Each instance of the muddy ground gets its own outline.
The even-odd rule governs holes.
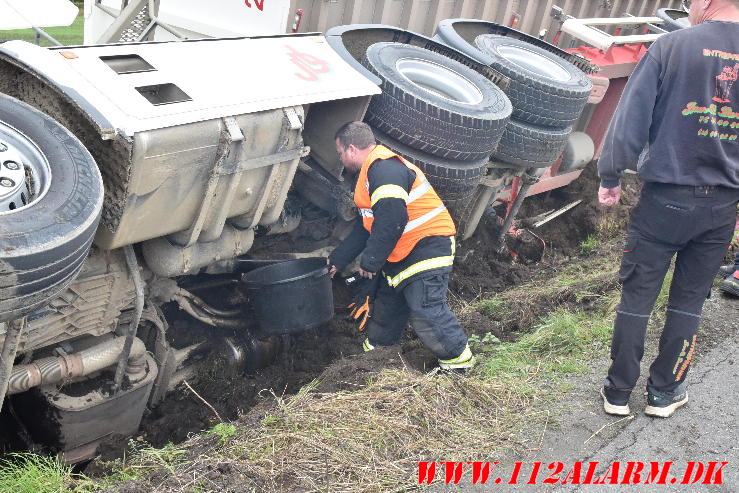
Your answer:
[[[336,317],[324,327],[291,337],[289,351],[279,354],[274,364],[246,375],[234,371],[216,357],[188,382],[199,395],[216,409],[223,420],[235,420],[261,402],[269,401],[271,394],[290,395],[325,371],[330,378],[322,378],[322,392],[350,389],[358,382],[364,381],[366,375],[388,365],[397,365],[427,371],[435,366],[435,357],[408,331],[401,345],[389,351],[392,357],[378,353],[377,357],[356,359],[346,357],[360,353],[363,336],[347,318],[345,308],[351,293],[338,281],[334,281]],[[490,216],[484,218],[474,237],[460,245],[450,286],[450,302],[457,312],[469,303],[530,280],[543,271],[555,271],[563,265],[583,260],[580,244],[590,235],[595,235],[604,223],[603,210],[598,207],[595,193],[597,182],[594,169],[588,168],[582,177],[571,185],[548,195],[531,197],[525,201],[519,217],[526,218],[560,207],[578,199],[585,199],[581,205],[535,231],[547,241],[547,248],[541,262],[530,263],[513,258],[508,252],[497,253],[494,240],[499,230],[499,221]],[[137,439],[158,447],[183,441],[193,434],[210,428],[219,421],[214,412],[184,386],[173,392],[159,405],[145,414]],[[514,339],[519,336],[474,310],[463,310],[460,320],[468,334],[483,334],[491,332],[504,341]],[[168,315],[176,319],[170,331],[173,335],[189,333],[195,338],[215,339],[235,335],[229,331],[200,325],[170,309]],[[638,191],[638,185],[634,179],[627,181],[624,205],[607,212],[606,222],[623,223]],[[125,451],[127,440],[117,439],[104,446],[101,457],[107,459],[121,456]],[[175,346],[181,347],[191,341],[174,340]],[[94,464],[89,471],[96,472]]]
[[[597,183],[592,169],[585,176],[574,184],[547,197],[535,197],[527,200],[520,217],[531,217],[584,197],[584,203],[546,226],[538,234],[547,239],[548,249],[540,262],[528,263],[494,251],[491,239],[495,237],[498,223],[494,218],[486,218],[475,237],[461,245],[450,288],[450,301],[467,333],[482,335],[491,331],[502,340],[514,340],[531,327],[529,323],[507,324],[496,321],[477,310],[467,309],[472,301],[489,297],[535,278],[544,282],[566,266],[581,263],[585,258],[602,257],[609,263],[614,257],[602,248],[617,249],[618,240],[605,243],[591,251],[584,250],[582,244],[590,235],[617,236],[621,233],[630,208],[635,203],[639,187],[633,176],[625,181],[624,204],[606,211],[597,206],[595,194]],[[435,359],[409,331],[400,345],[360,356],[363,336],[343,316],[350,293],[337,281],[334,291],[337,316],[325,327],[293,338],[289,355],[283,353],[273,365],[248,375],[232,374],[216,361],[190,383],[218,412],[224,420],[239,420],[242,427],[274,403],[274,395],[291,395],[320,375],[318,392],[325,393],[357,389],[382,368],[406,368],[427,371],[435,366]],[[593,361],[594,373],[573,378],[572,388],[577,389],[566,401],[555,402],[552,415],[572,413],[573,418],[545,426],[545,435],[519,437],[519,442],[533,454],[556,453],[559,460],[582,458],[583,447],[563,443],[582,443],[603,424],[597,401],[590,391],[598,386],[608,362],[604,353],[602,361]],[[200,431],[209,429],[219,422],[213,411],[186,389],[180,388],[145,416],[137,441],[160,447],[170,442],[177,443]],[[735,311],[722,311],[723,298],[708,302],[709,322],[715,328],[704,340],[696,360],[719,343],[735,321]],[[575,302],[567,297],[528,299],[526,305],[531,312],[525,320],[537,320],[540,315]],[[206,477],[225,488],[239,491],[239,482],[249,479],[244,471],[230,469],[221,471],[217,466],[203,465],[214,469]],[[144,482],[128,482],[110,491],[142,492],[156,484],[164,484],[169,476],[164,470]],[[111,442],[104,450],[103,459],[121,456],[126,447],[125,439]],[[590,442],[602,443],[618,432],[619,426],[613,426]],[[107,473],[103,461],[88,467],[87,473],[95,476]],[[603,279],[603,292],[613,289],[613,274],[606,273]],[[650,332],[650,347],[656,346],[656,332]],[[212,327],[199,329],[212,332]],[[225,334],[210,334],[217,338]]]

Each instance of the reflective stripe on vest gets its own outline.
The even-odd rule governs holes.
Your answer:
[[[407,256],[421,239],[430,236],[453,236],[456,232],[452,219],[441,200],[420,169],[382,145],[377,145],[370,153],[361,167],[355,189],[354,200],[362,218],[363,226],[371,233],[374,220],[372,209],[379,201],[388,198],[402,199],[406,204],[408,213],[408,221],[401,236],[387,260],[391,262],[398,262]],[[397,185],[391,184],[379,186],[370,196],[369,191],[368,170],[376,160],[396,158],[415,174],[415,179],[409,192]]]
[[[411,265],[394,276],[385,275],[388,283],[391,287],[396,287],[409,278],[419,273],[430,270],[450,266],[452,267],[456,248],[454,237],[450,237],[452,254],[448,256],[441,256],[423,260]]]
[[[391,184],[383,185],[377,188],[371,196],[371,206],[373,206],[380,200],[386,198],[398,198],[403,200],[407,204],[409,201],[409,193],[400,186]]]
[[[427,222],[441,213],[447,209],[443,204],[436,208],[417,218],[407,223],[404,229],[404,233],[411,231],[417,227]]]

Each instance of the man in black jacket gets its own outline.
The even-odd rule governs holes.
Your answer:
[[[612,362],[602,391],[605,412],[624,416],[630,413],[628,401],[639,375],[646,328],[652,309],[673,256],[677,254],[665,322],[659,344],[659,354],[650,367],[645,414],[665,418],[689,400],[684,382],[695,348],[702,307],[732,236],[739,192],[739,111],[739,88],[734,76],[739,65],[739,0],[692,0],[690,8],[691,27],[661,36],[650,48],[630,78],[606,137],[598,168],[601,181],[599,200],[605,206],[615,205],[620,197],[619,179],[623,171],[636,164],[640,176],[645,182],[639,202],[632,212],[619,277],[623,285],[621,301],[617,310],[611,349]]]
[[[456,317],[447,304],[446,293],[454,256],[454,224],[444,205],[419,168],[376,142],[370,126],[361,122],[350,122],[341,127],[336,134],[336,146],[339,157],[346,170],[358,176],[353,199],[361,214],[352,232],[330,255],[331,275],[344,268],[360,255],[360,275],[370,279],[380,276],[371,315],[367,321],[367,337],[364,344],[365,351],[398,343],[408,321],[422,342],[437,356],[441,369],[463,371],[476,363],[467,343],[467,338]]]

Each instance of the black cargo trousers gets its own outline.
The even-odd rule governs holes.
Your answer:
[[[371,346],[388,346],[398,344],[409,321],[420,340],[441,360],[449,360],[460,356],[467,346],[467,336],[447,302],[447,296],[449,273],[421,273],[414,276],[398,289],[390,286],[384,277],[380,281],[371,316],[367,326],[367,338]]]
[[[739,190],[722,187],[697,187],[647,182],[642,189],[640,200],[632,212],[619,277],[622,287],[621,301],[617,308],[611,350],[612,361],[606,385],[617,389],[632,390],[639,376],[647,324],[673,256],[677,254],[670,290],[665,324],[659,342],[659,353],[651,366],[647,386],[649,390],[670,394],[685,378],[694,352],[703,304],[710,293],[711,286],[733,235]]]

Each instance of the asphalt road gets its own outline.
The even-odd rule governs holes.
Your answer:
[[[522,454],[518,452],[497,456],[488,460],[502,462],[491,473],[487,485],[470,484],[471,473],[466,474],[458,486],[447,486],[437,483],[431,491],[552,491],[561,492],[642,491],[739,492],[739,299],[715,295],[704,308],[703,337],[711,348],[696,360],[687,380],[690,402],[668,419],[653,418],[643,415],[645,397],[636,393],[632,394],[631,405],[634,417],[626,420],[608,416],[603,413],[597,392],[607,365],[607,359],[594,365],[594,373],[577,380],[574,393],[563,396],[562,407],[554,412],[552,423],[538,439],[532,435],[530,450]],[[598,462],[592,477],[597,478],[606,474],[614,462],[620,462],[619,481],[623,479],[627,461],[647,462],[638,485],[582,484],[560,484],[577,460],[584,463],[580,478],[584,481],[589,462]],[[702,484],[706,470],[697,484],[681,484],[690,461],[702,462],[705,468],[713,460],[718,468],[722,462],[728,462],[721,470],[722,484]],[[663,484],[644,484],[652,461],[672,464]],[[531,476],[535,461],[543,462],[535,485],[507,484],[514,473],[516,460],[522,462],[518,483],[526,482]],[[562,461],[564,468],[558,476],[559,484],[541,484],[552,472],[546,465]],[[645,373],[654,350],[645,356],[642,367]],[[653,349],[657,342],[655,333],[650,343]],[[697,463],[690,478],[695,478]],[[494,483],[499,476],[502,482]]]

